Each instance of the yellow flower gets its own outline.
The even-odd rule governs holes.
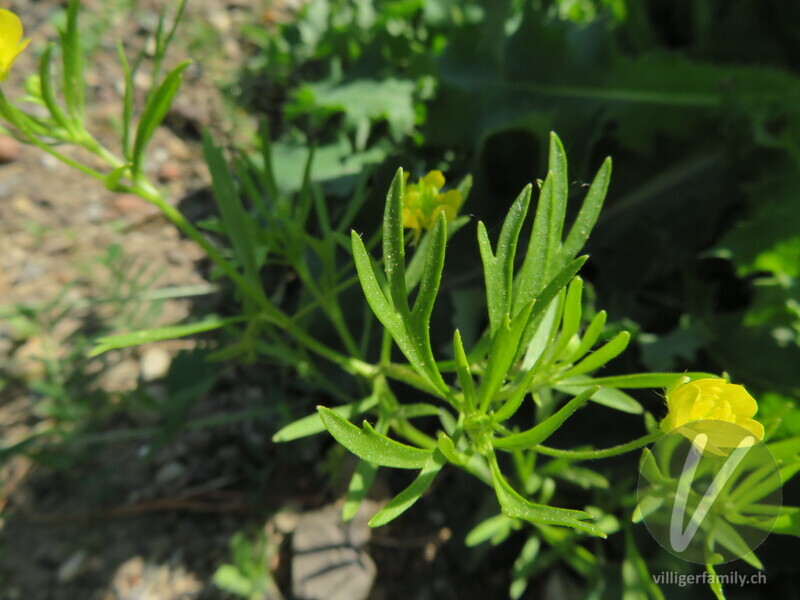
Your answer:
[[[416,230],[415,241],[419,238],[422,229],[428,230],[432,228],[439,214],[444,213],[446,220],[451,221],[455,218],[462,202],[462,194],[457,190],[450,190],[444,193],[440,193],[440,189],[445,185],[445,179],[441,171],[435,170],[430,172],[414,184],[406,186],[403,198],[403,227]],[[408,173],[404,173],[405,182],[408,178]]]
[[[750,446],[764,438],[764,426],[752,418],[756,414],[758,407],[754,398],[747,392],[743,386],[729,383],[725,379],[707,378],[691,381],[684,378],[667,390],[668,415],[660,422],[660,428],[665,434],[675,430],[694,442],[697,436],[703,434],[707,435],[706,449],[716,455],[726,455],[722,448],[735,448],[739,446]]]
[[[19,54],[23,51],[30,41],[30,39],[23,39],[23,28],[20,19],[11,11],[4,9],[0,9],[0,81],[5,80],[11,67]]]

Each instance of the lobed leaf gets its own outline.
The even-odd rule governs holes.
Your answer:
[[[327,430],[341,445],[360,458],[380,466],[409,469],[423,468],[428,462],[432,452],[406,445],[391,439],[377,432],[365,420],[362,428],[357,427],[329,408],[319,406],[318,410],[321,418]]]
[[[526,520],[535,524],[548,524],[578,529],[599,537],[606,538],[606,534],[593,523],[585,522],[586,519],[591,519],[592,515],[583,511],[558,508],[546,505],[532,503],[524,498],[504,479],[495,460],[491,460],[490,465],[493,483],[498,500],[505,515],[510,518],[516,518]]]

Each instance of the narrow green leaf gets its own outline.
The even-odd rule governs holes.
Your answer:
[[[453,345],[456,368],[459,381],[464,397],[467,412],[471,412],[475,410],[477,403],[477,397],[475,392],[474,383],[465,351],[461,339],[460,332],[456,328]]]
[[[478,222],[477,231],[479,250],[483,265],[486,291],[487,297],[487,307],[490,323],[490,332],[493,334],[500,326],[503,315],[509,311],[502,312],[502,302],[497,303],[500,293],[495,290],[502,290],[504,285],[501,275],[495,267],[495,258],[488,235],[486,228],[483,222]]]
[[[94,357],[108,351],[139,345],[151,342],[168,340],[213,330],[245,321],[245,317],[220,318],[213,316],[198,322],[139,331],[125,334],[101,337],[87,355]]]
[[[548,270],[549,241],[552,217],[553,187],[553,174],[549,172],[541,190],[531,235],[524,260],[517,277],[514,309],[518,310],[524,304],[536,298],[541,302],[539,293],[545,285],[545,278]]]
[[[599,537],[606,538],[606,534],[598,527],[592,523],[585,522],[586,519],[592,519],[592,515],[584,511],[564,509],[533,503],[527,500],[514,490],[503,477],[495,460],[491,460],[490,465],[495,492],[504,514],[508,517],[526,520],[536,524],[542,523],[578,529]]]
[[[609,184],[612,168],[612,162],[609,156],[598,171],[590,187],[586,197],[572,227],[563,244],[560,254],[561,260],[566,261],[579,253],[585,244],[597,220],[603,205]]]
[[[649,571],[647,564],[637,549],[630,527],[625,529],[626,551],[622,566],[623,593],[622,600],[665,600],[664,596]]]
[[[299,419],[285,426],[273,435],[272,441],[278,443],[291,441],[319,433],[326,430],[323,422],[320,418],[319,412],[316,412]],[[372,394],[358,401],[331,409],[338,415],[346,419],[351,419],[357,417],[378,404],[379,399],[377,394]]]
[[[447,235],[446,219],[444,213],[440,213],[431,232],[429,245],[426,255],[425,267],[420,282],[420,287],[413,308],[413,317],[420,333],[427,333],[429,329],[429,321],[438,292],[444,265]]]
[[[462,453],[457,450],[453,441],[445,432],[440,431],[437,440],[437,445],[439,450],[448,461],[458,466],[466,466],[473,456]]]
[[[82,49],[78,24],[78,16],[80,5],[80,0],[70,0],[67,7],[67,16],[66,29],[59,32],[61,42],[63,70],[63,90],[66,103],[67,111],[76,124],[82,122],[84,111],[84,85]]]
[[[770,469],[762,480],[757,484],[745,487],[744,482],[741,488],[747,491],[740,495],[737,495],[736,502],[738,506],[744,507],[763,498],[783,485],[789,482],[800,470],[800,461],[780,467],[776,476],[774,469]]]
[[[624,351],[630,340],[630,334],[626,331],[621,332],[610,341],[593,353],[589,355],[576,365],[561,374],[561,378],[566,379],[592,371],[604,365]]]
[[[369,527],[378,527],[389,523],[411,507],[430,486],[438,473],[447,461],[441,453],[435,450],[429,455],[429,459],[413,482],[385,505],[369,522]]]
[[[661,497],[646,495],[641,500],[636,506],[633,512],[631,519],[632,522],[637,524],[660,508],[663,504],[665,500]]]
[[[571,340],[577,333],[580,326],[582,311],[582,301],[583,283],[580,277],[574,277],[568,287],[564,305],[561,330],[558,340],[552,351],[552,356],[554,360],[560,356]]]
[[[373,483],[379,467],[372,463],[360,459],[351,478],[346,495],[342,510],[342,520],[346,522],[352,520],[355,516],[363,500],[368,493]]]
[[[571,400],[554,414],[534,427],[524,432],[509,435],[505,437],[492,439],[494,447],[503,449],[530,448],[541,443],[551,435],[579,408],[584,404],[598,391],[599,387],[595,386],[587,389]]]
[[[213,196],[220,213],[222,224],[239,260],[244,268],[245,274],[259,294],[264,295],[257,262],[255,245],[253,237],[252,220],[242,204],[241,197],[237,188],[230,169],[219,147],[215,145],[208,132],[204,132],[203,141],[204,156],[210,170],[212,181]]]
[[[473,528],[467,535],[465,539],[465,545],[468,547],[473,547],[490,540],[507,537],[513,529],[514,521],[501,513],[483,521]]]
[[[431,452],[400,443],[378,433],[365,421],[362,429],[354,425],[330,409],[319,406],[318,411],[326,428],[339,443],[360,458],[380,466],[409,469],[424,468],[431,456]]]
[[[133,72],[125,54],[123,42],[118,41],[117,46],[117,50],[120,63],[123,69],[124,81],[124,89],[122,119],[122,152],[124,157],[127,162],[132,162],[132,157],[130,139],[132,122],[133,104]]]
[[[50,72],[51,59],[54,46],[52,43],[47,46],[40,59],[39,66],[39,75],[41,92],[41,96],[54,122],[68,130],[72,130],[72,125],[68,117],[57,103],[56,97],[53,88],[51,70]]]
[[[403,404],[391,415],[396,419],[404,419],[408,420],[416,418],[434,416],[440,416],[441,408],[427,403],[409,403],[407,404]]]
[[[405,259],[402,212],[403,208],[404,182],[403,171],[401,167],[396,173],[387,196],[385,207],[383,223],[383,255],[385,270],[389,284],[390,295],[395,309],[401,314],[406,314],[408,310],[407,295],[405,281]]]
[[[489,357],[487,366],[482,379],[478,394],[481,412],[485,412],[497,392],[504,382],[517,354],[521,337],[533,307],[533,302],[522,309],[512,322],[506,313],[501,326],[495,335]]]
[[[138,124],[134,142],[133,152],[131,157],[134,165],[134,177],[138,176],[142,169],[145,150],[154,133],[165,117],[181,84],[183,71],[187,68],[191,61],[185,61],[173,69],[164,79],[144,108]]]
[[[481,254],[484,266],[487,299],[492,335],[494,335],[502,322],[504,315],[509,314],[513,317],[527,304],[523,303],[512,308],[512,295],[514,268],[514,262],[519,235],[527,213],[531,197],[532,186],[527,185],[513,203],[505,218],[498,241],[496,254],[491,252],[491,247],[485,227],[479,231],[481,238]]]
[[[389,303],[377,279],[371,259],[360,236],[353,230],[351,234],[351,244],[353,255],[362,289],[371,308],[383,325],[389,329],[396,341],[400,331],[400,319]]]
[[[656,485],[669,483],[670,479],[662,473],[658,466],[657,462],[652,453],[648,448],[644,448],[639,463],[639,473],[652,484]]]
[[[752,548],[741,536],[736,530],[723,519],[717,519],[714,523],[713,530],[714,538],[718,543],[726,548],[734,554],[758,570],[763,570],[763,565],[754,552]]]
[[[418,285],[422,276],[426,261],[428,249],[433,232],[429,231],[422,236],[406,269],[406,289],[409,294]],[[459,230],[471,220],[469,216],[461,216],[447,224],[447,237],[448,241]]]
[[[561,250],[562,233],[565,220],[569,186],[568,181],[566,152],[561,141],[555,133],[551,132],[550,136],[548,169],[553,175],[552,201],[548,245],[551,255]]]
[[[105,185],[106,189],[113,191],[118,190],[119,183],[121,179],[129,174],[131,169],[131,163],[126,163],[114,169],[106,176]]]
[[[592,348],[599,338],[605,326],[607,316],[606,311],[602,310],[595,315],[585,332],[577,349],[563,360],[564,362],[573,363],[581,358]]]
[[[701,372],[689,372],[685,373],[648,373],[621,375],[588,379],[586,381],[592,384],[611,387],[627,389],[667,388],[678,379],[685,376],[690,377],[692,380],[702,378],[717,378],[718,376],[713,374]]]
[[[588,258],[588,256],[582,256],[575,259],[562,268],[559,272],[547,285],[538,296],[524,333],[520,352],[526,352],[526,359],[524,368],[529,368],[532,363],[530,356],[527,352],[529,345],[541,322],[542,317],[545,313],[551,303],[568,284],[581,268]]]
[[[644,410],[640,403],[627,394],[616,388],[601,386],[599,391],[591,398],[592,402],[606,406],[610,408],[631,414],[642,414]],[[563,393],[574,395],[578,393],[588,385],[596,385],[598,380],[587,377],[579,376],[566,381],[560,382],[553,387]]]

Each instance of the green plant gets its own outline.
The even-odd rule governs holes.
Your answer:
[[[230,543],[232,562],[218,567],[213,576],[214,584],[221,589],[234,595],[250,600],[260,600],[267,594],[277,589],[271,573],[270,564],[270,559],[277,550],[263,531],[253,539],[249,539],[240,531],[231,538]]]
[[[339,71],[298,88],[286,115],[335,141],[318,146],[273,144],[266,119],[258,131],[258,152],[226,152],[206,133],[202,141],[218,215],[194,226],[147,179],[143,168],[149,142],[177,93],[185,63],[161,77],[162,63],[186,3],[182,1],[170,27],[163,16],[156,33],[153,86],[135,120],[132,75],[146,63],[142,54],[131,65],[120,51],[126,82],[120,157],[113,154],[88,132],[84,123],[82,63],[77,1],[70,0],[61,41],[63,102],[59,102],[50,70],[55,46],[47,48],[25,99],[47,109],[47,118],[27,112],[0,95],[0,114],[20,137],[115,190],[137,194],[149,201],[207,253],[227,301],[223,313],[193,322],[102,337],[91,353],[217,330],[214,351],[188,359],[182,374],[195,370],[198,361],[268,364],[288,374],[314,398],[329,405],[278,430],[273,440],[286,442],[325,431],[360,458],[345,499],[343,518],[352,519],[381,467],[411,470],[417,477],[370,520],[374,527],[394,521],[418,500],[448,464],[461,469],[489,487],[501,512],[478,524],[467,537],[468,544],[500,543],[525,526],[525,543],[512,571],[511,596],[521,597],[529,579],[559,560],[572,567],[598,595],[604,583],[603,549],[593,541],[624,530],[625,556],[618,579],[627,593],[659,598],[626,520],[636,507],[631,483],[636,466],[616,471],[581,463],[633,452],[661,438],[655,415],[624,390],[663,390],[683,376],[693,379],[715,377],[709,373],[646,372],[600,376],[597,372],[626,349],[631,335],[606,327],[607,313],[584,310],[584,282],[577,275],[588,257],[580,254],[600,216],[610,179],[611,159],[602,163],[577,211],[567,205],[570,190],[565,149],[554,133],[548,139],[548,174],[538,187],[527,186],[507,211],[496,243],[484,223],[478,223],[478,249],[482,260],[486,317],[475,343],[434,316],[449,242],[471,219],[441,212],[405,219],[412,196],[402,169],[397,171],[386,198],[382,230],[365,238],[350,229],[368,209],[369,179],[363,167],[387,157],[391,144],[414,138],[426,81],[435,66],[421,55],[444,48],[445,37],[432,35],[429,46],[410,44],[438,22],[423,3],[396,3],[370,23],[350,19],[338,30],[322,18],[296,24],[307,37],[310,64],[317,51],[343,64],[358,64],[375,41],[396,61],[383,84],[340,77]],[[598,56],[623,90],[608,89],[599,69],[577,87],[568,83],[587,75],[579,59],[558,69],[533,69],[523,60],[505,60],[529,38],[542,43],[552,59],[571,40],[566,24],[552,27],[529,4],[474,2],[462,14],[454,4],[430,3],[452,17],[453,40],[439,63],[441,82],[425,133],[437,148],[477,147],[489,154],[491,137],[515,127],[538,133],[569,118],[572,128],[593,123],[597,113],[560,110],[563,99],[589,99],[607,120],[643,109],[648,123],[619,133],[632,147],[671,133],[674,120],[651,118],[667,105],[720,108],[730,95],[706,83],[713,68],[687,60],[658,57],[631,61]],[[586,438],[551,443],[570,429],[566,420],[593,403],[603,425],[641,414],[641,435],[611,448],[594,449]],[[260,558],[261,546],[239,538],[233,544],[234,564],[222,569],[222,585],[252,598],[270,579]],[[796,425],[781,425],[779,412],[790,413],[785,400],[772,397],[765,438],[783,445],[785,475],[793,475],[798,452]],[[745,274],[768,267],[791,273],[792,243],[778,252],[757,248],[751,265],[741,244],[731,243]],[[749,127],[759,125],[763,106],[752,69],[732,69],[752,95],[731,98]],[[342,202],[314,176],[316,166],[332,177],[359,176],[354,192]],[[647,77],[653,68],[662,75],[686,74],[697,89],[686,96],[664,89],[664,79]],[[473,180],[466,176],[453,191],[416,183],[415,193],[466,200]],[[103,171],[80,163],[60,151],[63,143],[83,147],[105,163]],[[163,414],[171,428],[186,420],[191,393],[178,398]],[[797,535],[795,508],[780,511],[778,531]],[[355,25],[366,30],[364,45],[342,44]],[[464,48],[486,48],[473,42],[482,35],[494,51],[478,59]],[[618,228],[633,197],[607,213]],[[788,134],[770,140],[791,157],[795,144]],[[795,89],[793,80],[777,73],[771,81],[775,89]],[[445,352],[431,341],[444,330],[452,341]],[[458,208],[454,201],[419,205],[418,209]],[[375,22],[403,35],[387,42]],[[579,163],[589,163],[593,146],[579,147]],[[466,77],[458,70],[474,59],[478,67]],[[391,77],[407,66],[414,80]],[[545,98],[533,111],[522,99]],[[547,75],[543,81],[527,81],[531,71]],[[706,569],[715,570],[712,542]],[[310,4],[309,20],[325,3]],[[374,94],[381,102],[352,102]],[[388,135],[372,135],[386,122]],[[377,261],[371,255],[381,244],[383,253]],[[370,415],[360,427],[349,421]],[[535,219],[527,219],[536,196]],[[481,83],[490,72],[496,85]],[[330,117],[343,113],[341,127]]]

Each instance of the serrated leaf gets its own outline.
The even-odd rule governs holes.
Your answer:
[[[362,459],[380,466],[409,469],[423,468],[427,464],[432,452],[403,444],[378,433],[365,421],[362,428],[357,427],[328,408],[319,406],[318,411],[326,428],[339,443],[355,455]]]

